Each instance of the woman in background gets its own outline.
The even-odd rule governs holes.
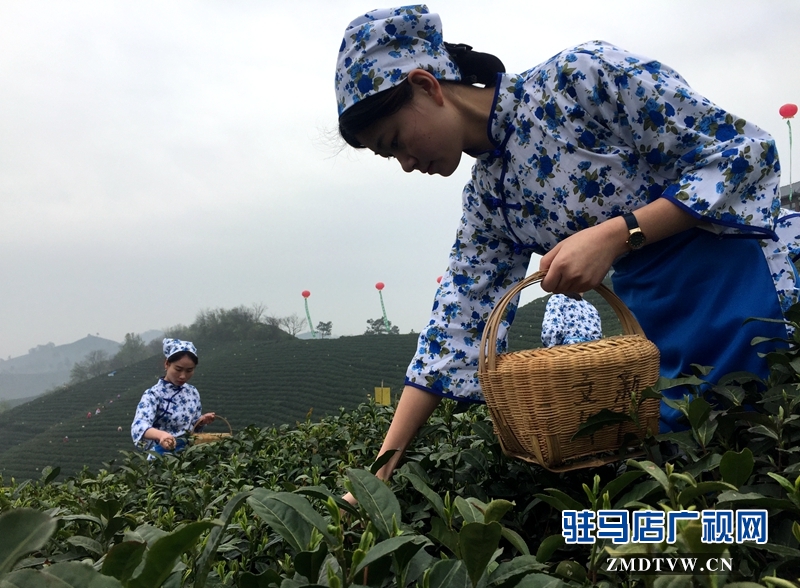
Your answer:
[[[186,443],[185,435],[193,433],[193,426],[202,427],[214,421],[215,413],[202,414],[199,392],[194,386],[188,384],[198,363],[197,351],[192,342],[165,338],[163,344],[165,375],[157,384],[145,391],[138,405],[131,429],[131,435],[135,445],[140,445],[146,450],[154,450],[159,453],[179,451],[185,447]]]
[[[596,340],[602,337],[601,319],[597,308],[579,293],[572,293],[568,294],[554,294],[548,299],[542,323],[541,338],[544,347],[585,342]]]

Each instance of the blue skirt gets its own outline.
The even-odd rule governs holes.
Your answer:
[[[769,350],[772,343],[753,348],[750,341],[755,337],[787,337],[785,325],[757,321],[743,324],[748,317],[784,319],[772,279],[758,239],[721,238],[707,231],[694,228],[630,253],[615,263],[612,279],[615,291],[635,315],[647,336],[658,346],[661,356],[661,375],[671,379],[691,372],[690,363],[714,367],[707,379],[712,382],[731,372],[749,371],[763,378],[768,374],[767,364],[757,353]],[[661,432],[684,429],[678,422],[681,413],[661,402]],[[663,392],[667,398],[681,399],[687,390],[677,388]]]

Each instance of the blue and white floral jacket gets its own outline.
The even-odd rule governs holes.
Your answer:
[[[161,378],[156,385],[145,391],[137,407],[135,416],[131,428],[131,434],[134,444],[139,445],[141,442],[144,449],[149,450],[155,446],[155,441],[147,440],[142,443],[144,434],[147,429],[153,427],[178,437],[190,432],[194,424],[202,415],[202,410],[199,392],[194,386],[187,384],[179,387]]]
[[[407,372],[406,384],[460,400],[483,401],[477,377],[478,346],[489,312],[510,285],[525,276],[531,253],[544,254],[562,240],[580,230],[634,210],[658,198],[666,198],[705,223],[700,226],[719,235],[758,238],[774,281],[775,291],[784,309],[797,300],[794,270],[788,253],[797,251],[797,233],[791,223],[777,224],[788,212],[779,208],[779,164],[775,144],[769,133],[721,109],[693,91],[678,73],[658,62],[629,53],[599,40],[564,51],[524,74],[500,74],[488,132],[496,149],[478,156],[463,194],[463,214],[450,255],[449,267],[437,290],[430,321],[420,334],[417,352]],[[498,351],[505,350],[505,329],[501,329]]]

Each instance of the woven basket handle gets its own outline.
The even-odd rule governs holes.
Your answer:
[[[225,422],[229,429],[229,433],[232,434],[232,428],[228,420],[223,417],[219,415],[215,415],[215,420],[220,419]],[[198,421],[194,424],[192,428],[192,432],[196,432],[198,426],[199,420],[198,418]]]
[[[480,345],[479,362],[479,372],[495,369],[496,363],[498,331],[507,306],[524,288],[543,280],[547,273],[546,271],[537,271],[511,287],[494,307],[486,324]],[[608,302],[620,321],[624,334],[629,335],[635,334],[646,337],[644,332],[632,313],[617,295],[601,283],[594,289]]]

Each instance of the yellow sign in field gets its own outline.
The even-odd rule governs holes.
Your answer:
[[[375,400],[376,404],[386,405],[387,406],[391,405],[391,396],[389,387],[374,387]]]

